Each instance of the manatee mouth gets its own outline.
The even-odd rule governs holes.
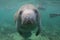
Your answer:
[[[33,22],[29,20],[28,21],[24,21],[24,24],[33,24]]]
[[[23,24],[34,24],[34,21],[32,20],[24,20]]]

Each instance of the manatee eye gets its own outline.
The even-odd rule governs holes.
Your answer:
[[[23,11],[20,11],[19,15],[20,14],[21,15]]]
[[[38,12],[35,8],[34,11],[35,13],[39,13]]]
[[[36,15],[37,18],[38,16],[38,12],[35,8],[34,11]]]

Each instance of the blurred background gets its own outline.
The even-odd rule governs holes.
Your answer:
[[[39,6],[43,8],[39,9],[39,11],[41,15],[41,30],[42,28],[41,32],[42,31],[40,35],[37,37],[33,35],[32,34],[32,38],[31,36],[32,40],[60,40],[60,15],[58,16],[56,16],[52,15],[52,18],[50,14],[60,14],[60,0],[0,0],[0,40],[22,40],[22,36],[21,38],[20,36],[17,32],[14,20],[14,15],[19,8],[24,4],[29,4],[30,3],[36,5],[34,6]]]

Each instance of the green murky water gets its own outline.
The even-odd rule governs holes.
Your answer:
[[[41,23],[42,27],[41,25],[42,30],[40,31],[42,31],[40,35],[36,37],[34,34],[32,35],[31,39],[34,40],[60,40],[60,16],[52,17],[50,17],[50,14],[60,14],[60,0],[0,0],[0,40],[22,40],[22,37],[17,33],[15,24],[14,20],[13,16],[14,18],[14,13],[18,10],[20,6],[24,4],[31,3],[35,5],[41,4],[44,9],[42,10],[39,9],[41,16]]]

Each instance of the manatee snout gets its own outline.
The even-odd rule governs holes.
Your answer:
[[[33,10],[29,9],[31,10],[28,9],[26,10],[24,10],[21,16],[22,24],[26,23],[30,23],[33,24],[36,20],[36,14]]]

